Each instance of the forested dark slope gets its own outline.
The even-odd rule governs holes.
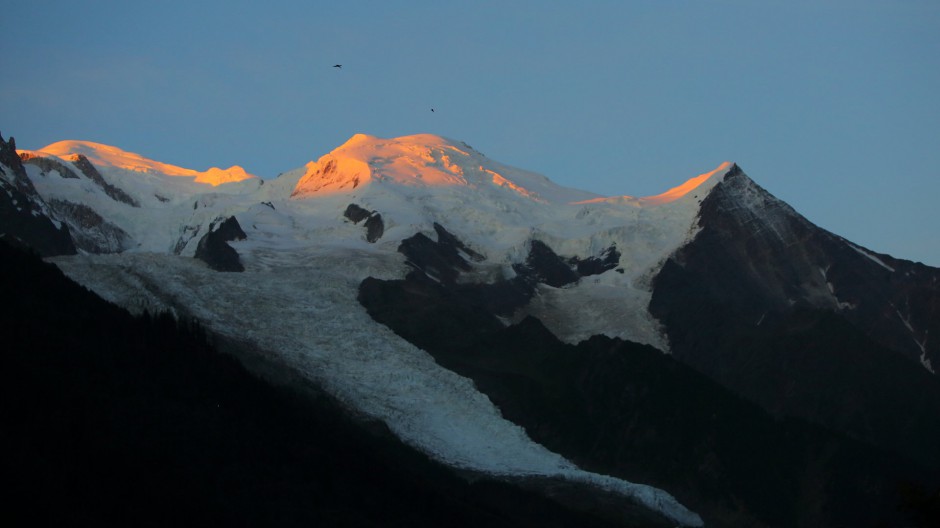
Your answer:
[[[484,479],[469,483],[395,440],[374,423],[369,432],[326,397],[315,398],[269,384],[249,374],[234,358],[215,351],[200,326],[162,315],[135,318],[64,277],[55,266],[0,241],[0,424],[0,476],[6,490],[0,520],[3,526],[63,526],[86,525],[165,526],[618,526],[586,513],[573,511],[541,495],[509,484]]]

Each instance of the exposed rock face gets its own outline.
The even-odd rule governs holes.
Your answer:
[[[117,253],[130,248],[133,244],[133,239],[129,234],[117,226],[105,220],[89,206],[82,204],[78,204],[63,200],[53,200],[48,203],[57,216],[71,227],[70,232],[78,249],[89,253]]]
[[[432,224],[438,238],[438,244],[443,247],[451,248],[464,255],[472,261],[477,262],[481,262],[485,260],[485,256],[471,249],[458,238],[436,222]]]
[[[384,223],[380,213],[375,213],[366,220],[364,226],[366,229],[366,238],[368,242],[373,243],[380,239],[384,232]]]
[[[136,207],[140,207],[139,202],[133,198],[121,189],[107,182],[84,154],[76,154],[71,161],[85,176],[103,189],[108,196],[117,201]],[[51,157],[26,153],[21,153],[20,157],[23,163],[38,166],[43,174],[53,171],[58,172],[63,178],[78,179],[79,177],[70,167]]]
[[[373,243],[380,239],[384,232],[384,223],[380,214],[375,211],[369,211],[356,204],[349,204],[344,213],[345,217],[351,220],[354,224],[358,224],[361,220],[366,220],[364,226],[366,229],[366,238],[368,242]]]
[[[463,283],[458,277],[474,266],[457,248],[459,239],[442,228],[437,241],[419,234],[400,246],[413,270],[402,280],[365,279],[361,284],[358,298],[372,317],[431,354],[439,364],[466,376],[500,408],[505,417],[523,426],[532,438],[586,467],[598,467],[612,475],[668,489],[684,504],[703,515],[706,525],[727,526],[849,525],[895,509],[887,494],[901,474],[918,474],[910,463],[794,420],[779,421],[668,356],[648,346],[597,336],[576,346],[563,344],[537,320],[530,317],[508,328],[500,321],[499,311],[523,305],[534,292],[531,275],[488,285]],[[800,502],[798,493],[807,486],[825,489],[810,506]],[[557,262],[544,244],[540,250],[554,269]],[[849,482],[866,481],[871,487],[852,487]]]
[[[581,259],[577,257],[571,259],[571,263],[575,265],[578,275],[582,276],[598,275],[617,267],[621,254],[614,245],[607,249],[598,257],[593,256],[585,259]]]
[[[62,222],[69,231],[76,249],[90,253],[113,253],[120,252],[131,247],[133,240],[124,230],[105,220],[91,206],[60,199],[51,199],[46,204],[54,217]],[[88,178],[101,187],[113,199],[136,207],[140,205],[122,190],[106,182],[97,170],[84,155],[77,155],[73,163]],[[53,171],[58,173],[63,179],[80,179],[79,175],[67,164],[60,161],[56,158],[24,152],[19,155],[22,163],[38,167],[44,176]]]
[[[78,179],[79,177],[75,172],[65,165],[57,160],[50,157],[39,156],[23,152],[20,156],[23,163],[26,164],[37,166],[44,175],[51,171],[58,172],[63,178],[72,179]]]
[[[452,236],[439,236],[438,241],[433,240],[422,233],[401,241],[398,251],[406,256],[409,265],[446,284],[454,284],[460,273],[470,271],[472,266],[460,253],[460,247],[464,245]],[[445,229],[437,224],[433,224],[439,234],[443,232],[450,235]]]
[[[817,227],[766,192],[737,168],[702,201],[699,235],[667,261],[655,278],[650,312],[664,324],[674,356],[777,414],[799,416],[931,463],[940,463],[940,383],[927,369],[940,363],[940,342],[926,338],[940,333],[940,270],[870,252]]]
[[[51,256],[77,253],[68,227],[64,224],[58,225],[53,219],[49,208],[39,195],[27,175],[20,159],[16,152],[15,142],[12,136],[7,143],[0,135],[0,204],[0,238],[14,245],[31,248],[43,256]]]
[[[546,244],[539,240],[535,239],[530,241],[530,251],[524,264],[515,264],[513,268],[520,276],[525,277],[532,283],[541,283],[558,288],[574,283],[586,276],[597,275],[616,268],[619,263],[620,253],[614,246],[608,248],[599,256],[592,256],[585,258],[576,256],[565,259],[558,255]]]
[[[73,162],[82,172],[86,176],[100,186],[108,196],[117,201],[136,207],[140,207],[139,203],[135,199],[119,188],[107,182],[101,175],[91,162],[82,154],[78,154]]]
[[[201,224],[194,225],[184,225],[179,228],[179,236],[172,250],[173,254],[180,255],[190,242],[198,236],[202,226]]]
[[[344,212],[344,216],[356,224],[361,221],[368,218],[372,213],[372,211],[367,210],[356,204],[349,204]]]
[[[38,196],[37,191],[28,177],[23,166],[20,158],[16,151],[15,139],[11,136],[8,141],[4,141],[0,134],[0,164],[10,169],[13,174],[8,174],[0,169],[5,176],[8,184],[12,185],[18,190],[28,196]]]
[[[537,240],[530,240],[530,250],[525,263],[513,265],[516,277],[489,283],[458,282],[460,275],[473,270],[472,262],[483,262],[487,257],[468,246],[438,223],[433,223],[437,236],[436,241],[421,233],[402,241],[398,250],[407,257],[406,263],[419,273],[409,275],[406,280],[413,281],[433,279],[442,283],[452,295],[459,296],[499,317],[510,317],[518,309],[526,305],[535,294],[539,284],[560,287],[577,282],[581,276],[576,270],[577,263],[590,262],[584,275],[591,275],[590,271],[602,272],[612,268],[620,257],[615,248],[610,248],[603,253],[603,259],[596,257],[565,259],[559,256],[544,242]]]
[[[525,265],[517,264],[513,266],[514,270],[522,276],[530,277],[537,282],[545,283],[556,288],[576,282],[579,278],[578,273],[574,270],[545,243],[538,240],[531,240],[529,253]]]
[[[203,261],[211,268],[217,271],[228,272],[240,272],[245,270],[235,249],[226,243],[235,240],[243,240],[248,237],[241,228],[235,216],[227,218],[216,227],[215,222],[210,227],[210,231],[200,239],[194,257]]]

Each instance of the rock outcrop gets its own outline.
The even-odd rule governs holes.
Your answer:
[[[50,209],[38,193],[28,177],[16,150],[15,142],[13,136],[6,142],[0,135],[0,238],[14,245],[29,248],[44,256],[52,256],[76,253],[76,248],[69,230],[67,226],[53,218]]]
[[[766,192],[736,167],[702,202],[697,236],[668,259],[654,279],[650,312],[663,324],[674,356],[778,415],[798,416],[933,464],[940,464],[936,443],[940,440],[940,385],[930,370],[940,363],[940,342],[926,337],[940,334],[940,270],[868,251],[818,227]]]
[[[140,203],[121,189],[107,182],[91,162],[82,154],[76,154],[73,164],[87,177],[101,187],[108,196],[117,201],[136,207],[140,207]]]
[[[380,239],[384,233],[384,222],[379,212],[367,210],[356,204],[349,204],[344,213],[344,216],[355,224],[365,220],[364,226],[366,230],[366,240],[371,243],[374,243]]]
[[[214,223],[210,225],[210,231],[203,236],[198,243],[194,257],[201,260],[214,270],[224,272],[241,272],[245,270],[236,250],[227,243],[234,240],[243,240],[248,237],[241,228],[236,218],[233,216],[226,219],[217,225]]]

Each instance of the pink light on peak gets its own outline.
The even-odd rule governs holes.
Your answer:
[[[370,184],[375,181],[415,187],[462,186],[470,185],[464,171],[472,162],[470,154],[457,146],[450,140],[430,134],[423,134],[386,139],[364,134],[355,134],[343,144],[314,162],[308,163],[306,172],[293,191],[292,196],[297,197],[347,192]]]
[[[719,167],[712,171],[700,175],[690,179],[681,185],[670,189],[662,194],[641,198],[640,201],[644,204],[655,205],[659,205],[675,201],[687,195],[704,184],[714,176],[719,175],[724,175],[734,165],[730,162],[723,162]]]
[[[730,162],[724,162],[713,170],[690,179],[681,185],[670,189],[662,194],[639,198],[625,195],[621,196],[603,197],[574,203],[579,204],[602,203],[615,204],[628,204],[634,206],[657,206],[677,201],[703,186],[708,188],[702,190],[706,192],[716,183],[721,180],[724,176],[734,165]]]
[[[132,152],[125,151],[117,147],[87,141],[67,140],[51,144],[31,153],[42,155],[52,155],[68,161],[76,161],[79,155],[83,155],[94,165],[100,167],[110,167],[135,172],[160,174],[177,177],[192,177],[195,182],[217,186],[224,183],[240,181],[254,177],[238,165],[225,169],[214,167],[202,172],[152,160]]]

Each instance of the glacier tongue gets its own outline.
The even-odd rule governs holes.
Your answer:
[[[276,250],[246,241],[235,244],[249,268],[245,273],[215,273],[191,258],[153,254],[99,255],[54,259],[68,275],[115,303],[139,310],[169,309],[198,316],[210,330],[233,339],[258,344],[260,349],[323,387],[352,408],[385,422],[396,435],[448,465],[495,475],[520,476],[553,476],[591,484],[626,496],[688,526],[701,526],[702,520],[663,490],[581,470],[569,461],[530,440],[522,428],[502,418],[489,399],[476,390],[471,381],[437,365],[430,356],[372,320],[356,300],[356,290],[365,273],[382,278],[399,277],[404,263],[398,254],[383,254],[348,248],[326,253],[302,249]],[[363,264],[353,269],[346,264],[351,261]]]

